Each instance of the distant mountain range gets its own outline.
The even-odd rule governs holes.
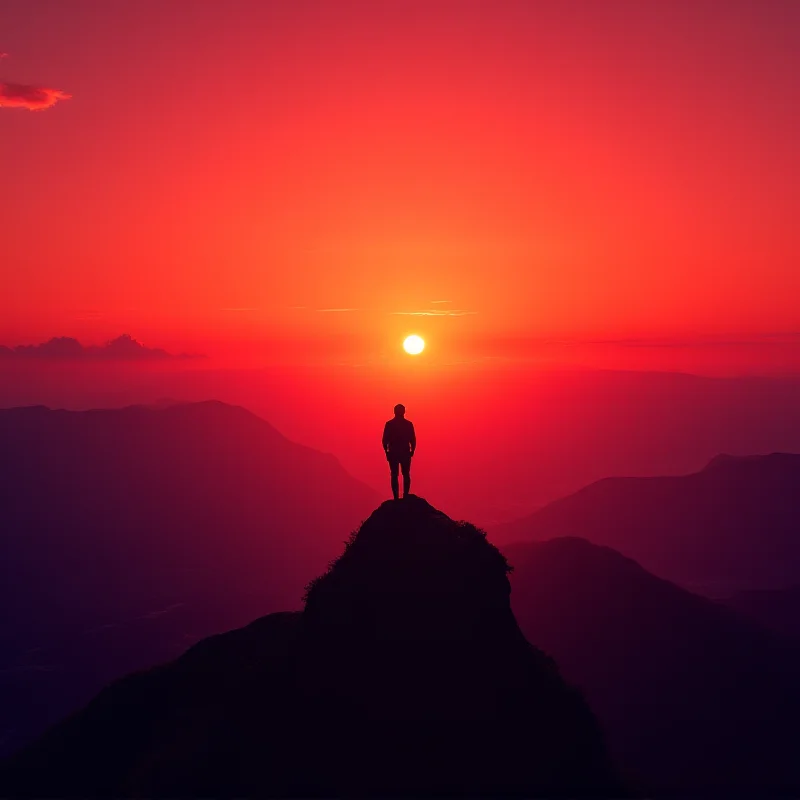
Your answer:
[[[0,410],[0,607],[14,612],[0,615],[0,752],[7,751],[90,698],[109,679],[175,656],[204,636],[242,624],[267,612],[299,608],[305,584],[336,556],[344,540],[377,503],[376,492],[347,475],[335,458],[289,441],[265,421],[238,407],[211,402],[79,412],[54,411],[41,407]]]
[[[718,453],[746,454],[800,451],[800,376],[781,378],[738,377],[722,379],[672,373],[602,371],[582,369],[522,369],[510,364],[461,364],[420,374],[420,383],[406,386],[407,396],[387,399],[384,367],[347,369],[344,381],[341,365],[272,367],[265,369],[227,369],[213,356],[205,360],[165,360],[0,358],[0,407],[39,405],[78,409],[128,406],[168,396],[194,402],[214,398],[250,409],[296,441],[338,456],[347,470],[384,493],[384,465],[375,443],[375,426],[398,399],[406,403],[420,439],[415,486],[454,516],[470,520],[492,531],[495,525],[518,519],[597,480],[612,476],[682,475],[701,469]],[[461,468],[468,456],[473,468]]]
[[[582,689],[604,728],[611,750],[631,785],[646,793],[703,796],[744,792],[750,795],[796,795],[800,789],[800,728],[796,727],[800,714],[800,645],[765,629],[725,607],[658,578],[615,551],[572,537],[542,542],[513,544],[502,548],[512,566],[512,608],[526,637],[554,658],[566,679]]]
[[[564,683],[552,661],[525,640],[510,609],[506,560],[474,526],[454,521],[414,496],[380,505],[350,541],[331,569],[310,585],[303,613],[270,615],[241,630],[205,640],[168,665],[127,677],[106,689],[81,712],[67,719],[0,769],[0,795],[48,796],[247,797],[427,796],[620,797],[628,794],[609,758],[597,723],[581,694]]]
[[[779,453],[763,456],[744,457],[718,456],[698,473],[678,477],[612,478],[602,480],[551,504],[524,519],[494,528],[490,538],[499,545],[515,541],[545,541],[556,537],[575,536],[617,549],[654,573],[710,596],[723,597],[746,590],[787,588],[800,583],[800,455]]]

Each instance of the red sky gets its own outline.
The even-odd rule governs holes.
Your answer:
[[[752,338],[800,331],[800,124],[800,4],[792,0],[631,2],[497,0],[321,2],[211,1],[3,0],[0,17],[0,92],[10,106],[55,104],[31,114],[23,107],[0,107],[2,246],[0,253],[0,343],[15,344],[71,334],[91,343],[128,331],[152,344],[225,356],[244,346],[264,355],[369,361],[396,351],[401,334],[415,329],[428,338],[429,351],[453,358],[518,357],[543,337],[583,341],[652,337],[673,342],[697,336]]]

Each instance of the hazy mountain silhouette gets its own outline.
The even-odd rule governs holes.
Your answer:
[[[594,483],[515,523],[499,526],[492,531],[492,540],[499,543],[523,540],[541,541],[562,536],[577,536],[614,548],[631,557],[656,574],[706,594],[721,597],[744,589],[789,587],[800,582],[800,455],[778,453],[766,456],[742,457],[718,456],[701,472],[680,477],[611,478]]]
[[[99,346],[85,346],[73,337],[54,337],[47,341],[34,345],[19,345],[12,348],[0,345],[0,358],[63,360],[90,359],[144,360],[153,360],[197,358],[199,356],[186,354],[174,355],[161,348],[150,348],[128,334],[123,334]]]
[[[518,519],[599,479],[611,476],[681,475],[697,471],[718,453],[800,452],[800,377],[772,378],[744,377],[723,379],[668,373],[567,369],[520,370],[515,365],[473,364],[427,374],[425,383],[430,401],[410,403],[409,416],[419,424],[424,446],[417,466],[419,486],[452,514],[488,527]],[[45,405],[70,408],[119,407],[170,397],[196,401],[215,398],[250,409],[299,441],[340,456],[349,471],[366,479],[382,467],[375,462],[375,409],[386,407],[385,385],[364,369],[351,370],[346,381],[341,380],[341,367],[333,364],[308,369],[299,365],[262,369],[223,369],[216,360],[58,360],[0,358],[0,406]],[[474,445],[472,452],[481,469],[461,470],[465,434]],[[249,351],[233,348],[231,358],[247,360]],[[282,345],[277,339],[272,345],[277,356]]]
[[[739,592],[722,601],[728,606],[758,622],[782,634],[794,637],[800,636],[800,586],[796,586],[786,589],[765,589]]]
[[[522,636],[510,608],[506,560],[474,526],[455,522],[417,497],[382,504],[352,538],[330,570],[310,585],[303,613],[268,615],[245,628],[201,642],[171,664],[123,679],[102,692],[86,709],[62,723],[13,759],[0,779],[0,793],[34,795],[93,794],[160,796],[476,795],[619,796],[624,792],[609,762],[597,724],[581,695],[562,681],[554,664]]]
[[[0,752],[7,750],[90,698],[106,682],[131,670],[172,658],[201,637],[240,625],[263,613],[300,607],[304,585],[334,558],[347,535],[376,505],[377,494],[348,475],[333,457],[292,443],[264,421],[237,407],[209,403],[81,412],[52,411],[42,407],[0,410],[0,486],[2,515],[0,545],[0,607],[14,610],[0,617]]]
[[[563,538],[541,543],[512,544],[503,549],[513,567],[513,610],[526,637],[554,658],[566,679],[581,688],[604,728],[612,754],[631,783],[647,792],[693,794],[744,792],[750,796],[774,793],[796,796],[800,790],[800,728],[799,650],[796,644],[778,636],[709,599],[692,594],[653,575],[615,551],[575,538]]]

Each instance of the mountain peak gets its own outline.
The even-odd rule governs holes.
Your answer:
[[[412,495],[404,499],[385,501],[350,538],[342,554],[325,573],[310,584],[306,595],[306,613],[312,617],[321,602],[329,603],[338,594],[386,602],[401,596],[404,602],[437,602],[444,597],[465,599],[478,594],[508,608],[510,587],[507,577],[510,567],[501,552],[487,541],[485,533],[469,523],[456,522],[421,498]]]
[[[359,640],[376,637],[385,643],[389,637],[399,641],[419,640],[469,643],[477,637],[519,636],[510,608],[510,586],[507,575],[510,569],[504,556],[486,538],[485,533],[469,523],[454,521],[420,497],[410,496],[404,499],[384,502],[349,539],[341,556],[333,562],[327,572],[312,582],[307,589],[304,615],[308,625],[324,636],[334,633]]]
[[[384,502],[361,526],[326,573],[309,585],[303,613],[271,616],[247,628],[205,641],[169,665],[116,682],[81,712],[20,754],[12,766],[12,783],[36,794],[82,793],[164,795],[477,795],[618,796],[624,792],[609,760],[597,722],[579,692],[564,683],[552,661],[523,638],[509,605],[508,563],[477,527],[453,520],[421,498]]]

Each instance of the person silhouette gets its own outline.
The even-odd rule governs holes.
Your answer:
[[[405,405],[397,404],[394,408],[394,417],[385,423],[382,441],[383,449],[390,467],[392,493],[395,500],[399,498],[399,470],[402,469],[403,479],[403,498],[407,497],[410,493],[411,480],[410,473],[411,459],[415,453],[416,445],[416,437],[414,427],[410,420],[405,419]]]

